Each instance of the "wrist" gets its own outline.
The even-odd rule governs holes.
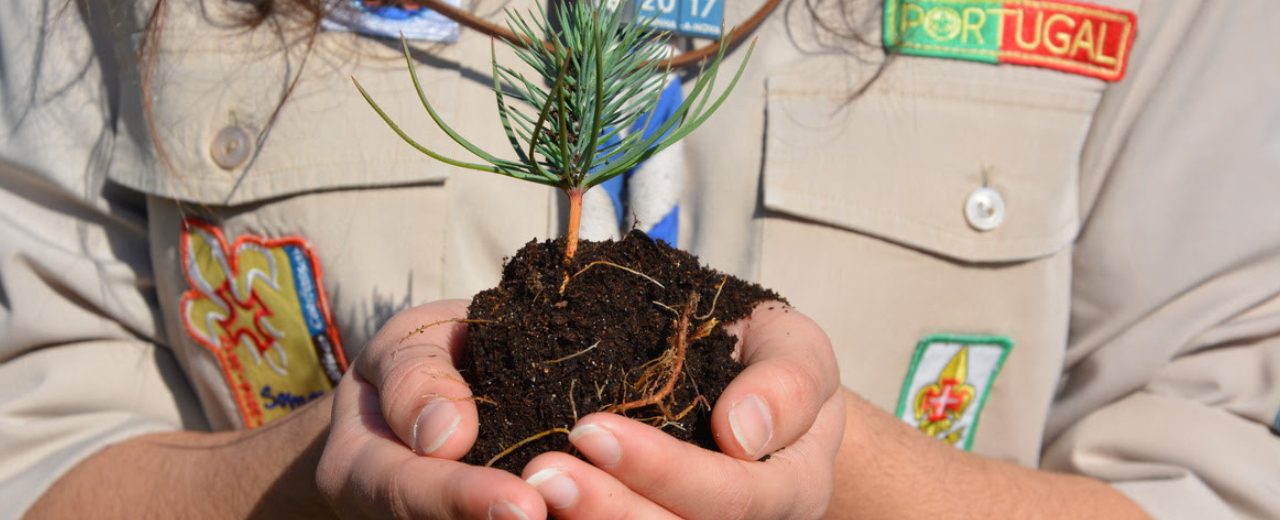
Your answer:
[[[332,403],[327,395],[270,424],[253,430],[230,432],[231,436],[218,442],[202,455],[209,461],[210,467],[219,468],[224,474],[220,477],[212,472],[205,473],[218,482],[209,482],[212,488],[222,490],[224,497],[236,497],[240,502],[233,517],[255,519],[314,519],[337,518],[316,485],[316,470],[328,436]],[[240,478],[225,474],[228,470],[237,473]]]
[[[949,517],[1042,519],[1063,518],[1149,518],[1135,503],[1103,482],[1083,476],[1046,472],[972,454],[926,436],[847,389],[842,389],[847,406],[847,422],[835,469],[835,493],[826,518],[869,519]]]
[[[146,434],[103,449],[72,468],[44,493],[24,518],[31,520],[86,517],[97,518],[270,518],[274,519],[335,517],[315,486],[315,469],[328,432],[329,398],[321,399],[263,428],[212,433],[187,431]]]

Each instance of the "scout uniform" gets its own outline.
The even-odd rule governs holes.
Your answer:
[[[859,45],[815,23],[802,1],[785,2],[757,31],[759,46],[739,85],[720,112],[685,141],[680,243],[711,265],[776,289],[824,327],[835,345],[845,385],[929,435],[983,455],[1107,480],[1159,518],[1280,518],[1280,444],[1272,433],[1280,404],[1280,175],[1277,8],[1272,2],[894,1],[883,4],[812,1],[822,20],[898,50],[886,66],[881,45]],[[439,298],[468,296],[497,282],[502,260],[530,239],[558,235],[561,210],[553,190],[448,167],[408,148],[361,100],[347,78],[355,76],[410,135],[450,156],[465,157],[422,113],[394,44],[326,29],[307,55],[267,29],[248,32],[230,25],[233,3],[178,0],[169,4],[149,91],[143,94],[135,54],[147,8],[128,5],[73,10],[20,2],[0,8],[5,69],[0,154],[0,499],[6,515],[19,515],[64,472],[105,445],[157,430],[256,427],[326,392],[367,339],[396,311]],[[504,148],[489,83],[489,38],[470,31],[445,31],[418,45],[425,94],[459,132],[491,151]],[[747,1],[723,5],[727,26],[745,19],[757,6]],[[940,474],[921,491],[963,475]],[[739,49],[723,65],[732,71],[745,53]]]

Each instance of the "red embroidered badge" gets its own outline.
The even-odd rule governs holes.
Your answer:
[[[323,288],[318,264],[306,241],[297,237],[274,239],[243,235],[229,246],[220,229],[195,219],[185,219],[181,241],[182,267],[190,288],[181,299],[182,320],[189,335],[216,356],[247,428],[252,428],[270,422],[333,388],[347,367]]]

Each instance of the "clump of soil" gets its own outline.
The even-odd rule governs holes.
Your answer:
[[[710,431],[710,406],[743,367],[732,356],[736,339],[724,332],[722,325],[747,316],[758,302],[780,299],[774,292],[701,266],[696,257],[634,231],[620,241],[581,242],[571,266],[563,264],[564,240],[529,243],[507,262],[500,286],[477,294],[470,307],[469,359],[461,370],[477,399],[481,425],[478,440],[464,461],[482,466],[514,446],[518,447],[497,459],[493,466],[519,474],[525,463],[541,452],[570,449],[566,434],[578,418],[597,411],[617,412],[653,424],[676,437],[712,450],[717,448]]]

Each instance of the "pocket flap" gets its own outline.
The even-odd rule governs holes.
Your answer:
[[[853,99],[840,71],[804,66],[769,78],[763,204],[771,210],[856,231],[962,261],[982,262],[1023,260],[1048,255],[1070,243],[1079,228],[1078,161],[1102,88],[1100,81],[1047,71],[900,56],[866,93]],[[1003,216],[992,228],[965,215],[967,205],[972,212],[977,191],[984,186],[1003,201]]]
[[[121,109],[124,117],[143,119],[134,124],[157,135],[156,155],[135,162],[123,157],[111,165],[109,176],[116,182],[151,195],[203,204],[232,205],[320,190],[441,182],[448,177],[451,168],[422,154],[401,140],[365,101],[352,83],[354,76],[407,134],[434,151],[465,159],[464,152],[433,124],[418,99],[398,46],[341,33],[319,33],[308,56],[305,43],[286,42],[269,27],[251,30],[209,22],[196,14],[175,12],[164,28],[150,84],[150,99],[143,101],[141,85],[126,87]],[[455,122],[459,77],[456,64],[443,60],[418,67],[426,96],[447,122]]]

